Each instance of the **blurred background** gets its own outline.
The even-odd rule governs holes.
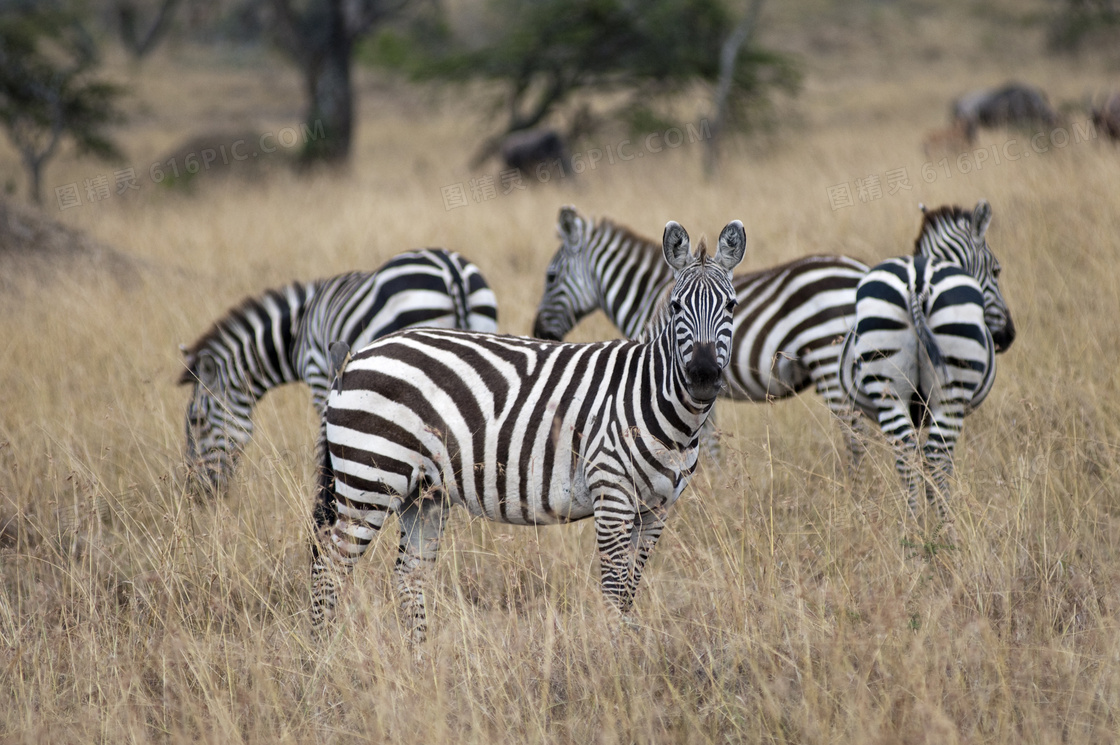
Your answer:
[[[0,742],[289,742],[399,739],[540,742],[1110,742],[1120,739],[1120,562],[1120,425],[1120,285],[1120,5],[1110,0],[852,0],[568,0],[0,0]],[[226,498],[200,501],[183,487],[185,390],[180,350],[243,299],[289,282],[376,267],[402,250],[442,245],[476,262],[497,292],[501,331],[529,332],[564,204],[658,240],[668,219],[713,239],[732,218],[747,226],[746,272],[812,253],[845,253],[870,262],[911,252],[924,205],[992,203],[991,244],[1020,337],[999,363],[994,392],[965,422],[952,498],[961,544],[948,548],[909,516],[888,450],[875,439],[858,485],[847,479],[839,430],[815,395],[770,404],[720,403],[723,460],[705,465],[677,505],[642,585],[633,632],[619,636],[599,596],[593,532],[587,524],[535,530],[482,523],[455,512],[432,592],[432,637],[421,663],[403,643],[390,579],[395,530],[359,565],[340,633],[320,647],[306,636],[307,573],[315,417],[301,385],[270,391],[255,413],[255,433]],[[573,340],[609,339],[618,333],[598,314],[578,325]]]

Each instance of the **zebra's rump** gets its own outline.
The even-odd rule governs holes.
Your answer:
[[[914,418],[914,414],[940,404],[960,405],[970,410],[980,403],[994,380],[994,344],[985,322],[983,292],[974,278],[958,266],[922,257],[906,257],[886,261],[869,271],[857,290],[855,329],[844,347],[844,384],[855,392],[856,404],[875,417],[875,401],[887,395],[909,401],[914,424],[920,424],[925,415]],[[916,326],[916,322],[927,324],[928,335]]]

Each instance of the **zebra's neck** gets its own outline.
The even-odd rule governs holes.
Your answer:
[[[627,337],[634,338],[640,334],[656,311],[659,301],[672,280],[672,273],[663,258],[661,246],[631,233],[625,229],[606,221],[600,223],[593,241],[590,262],[591,273],[598,297],[598,304],[612,323]]]
[[[968,216],[958,209],[943,208],[937,212],[926,215],[921,231],[915,243],[915,256],[921,256],[949,261],[968,269],[970,238],[970,228],[967,222]]]
[[[245,386],[254,399],[259,400],[270,388],[301,380],[300,373],[292,358],[297,330],[320,282],[307,283],[295,283],[266,291],[263,295],[247,300],[216,324],[212,340],[213,346],[224,346],[229,354],[238,362],[234,367],[243,373]]]

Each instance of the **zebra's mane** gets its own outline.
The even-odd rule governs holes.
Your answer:
[[[616,222],[609,217],[601,217],[595,225],[593,232],[597,234],[603,232],[620,235],[623,240],[638,246],[643,250],[661,253],[661,243],[637,233],[629,227]]]
[[[659,334],[670,318],[670,314],[668,310],[672,293],[672,283],[664,291],[658,301],[648,323],[642,333],[637,337],[640,342],[649,342]],[[705,266],[710,260],[707,254],[707,240],[705,235],[701,235],[693,257],[701,267]]]
[[[921,251],[921,245],[922,239],[929,231],[937,228],[938,224],[947,223],[956,224],[963,220],[967,223],[971,220],[971,212],[957,205],[944,205],[934,210],[928,211],[923,211],[923,222],[915,242],[914,255],[919,255]]]
[[[226,345],[225,339],[240,329],[253,329],[249,319],[267,319],[270,315],[264,301],[271,298],[278,307],[289,307],[289,291],[294,289],[298,295],[300,290],[307,290],[321,283],[321,280],[306,283],[296,282],[281,287],[268,289],[258,296],[248,296],[230,309],[189,346],[182,348],[185,367],[178,383],[182,385],[194,383],[196,380],[194,367],[197,355],[202,350]]]

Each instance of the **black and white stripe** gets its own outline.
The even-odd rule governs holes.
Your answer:
[[[735,400],[768,401],[789,397],[812,385],[833,412],[849,425],[848,432],[859,428],[857,415],[849,405],[838,380],[839,342],[850,329],[854,316],[855,288],[869,267],[858,260],[843,256],[815,255],[733,279],[738,302],[733,319],[733,350],[723,395]],[[600,308],[626,337],[639,336],[673,277],[659,257],[659,246],[604,218],[594,224],[569,206],[559,213],[558,228],[561,244],[549,265],[533,332],[540,339],[562,339],[580,319]],[[859,453],[858,440],[851,438],[852,453]]]
[[[890,259],[873,268],[859,284],[856,297],[856,324],[843,345],[841,382],[855,404],[878,424],[896,450],[896,464],[912,510],[916,512],[922,493],[944,519],[954,449],[961,433],[964,417],[985,400],[995,378],[995,353],[1005,351],[1015,339],[1015,328],[998,284],[1000,266],[988,247],[985,236],[992,217],[990,205],[982,199],[971,212],[954,206],[926,212],[913,256]],[[924,443],[918,443],[922,426],[929,428]]]
[[[179,382],[193,387],[186,415],[186,453],[193,487],[221,494],[227,487],[237,459],[253,433],[252,412],[258,400],[275,386],[302,381],[310,386],[314,407],[321,414],[325,408],[328,390],[329,344],[340,340],[357,347],[389,333],[415,325],[497,331],[496,298],[478,268],[459,254],[440,249],[423,249],[399,254],[374,272],[354,272],[307,283],[296,282],[247,299],[226,314],[188,348],[182,348],[185,369]],[[320,521],[331,517],[318,514]]]
[[[386,337],[353,356],[331,394],[326,414],[327,442],[334,475],[338,519],[313,563],[313,626],[318,629],[333,613],[338,594],[331,567],[349,570],[375,539],[389,513],[398,514],[401,538],[396,566],[397,586],[413,640],[425,638],[424,576],[434,561],[447,511],[458,503],[475,516],[520,525],[555,524],[594,517],[604,594],[623,614],[630,609],[643,567],[661,532],[667,512],[687,484],[697,463],[697,436],[721,386],[722,371],[729,362],[734,298],[730,271],[741,260],[746,242],[742,224],[735,220],[724,229],[714,258],[692,254],[685,229],[671,221],[666,227],[662,255],[677,275],[671,291],[645,339],[574,344],[457,331],[413,330]]]

